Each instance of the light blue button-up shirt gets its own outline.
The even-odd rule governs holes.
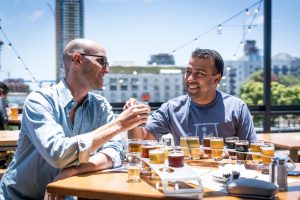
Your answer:
[[[112,108],[104,97],[91,93],[88,94],[82,104],[78,108],[76,112],[73,126],[69,117],[69,112],[77,105],[65,81],[61,81],[58,85],[33,92],[29,94],[24,104],[22,115],[22,125],[18,142],[18,146],[13,160],[9,166],[7,171],[3,176],[1,180],[0,195],[0,199],[43,199],[47,184],[53,181],[59,170],[66,167],[75,161],[82,163],[87,162],[91,154],[92,138],[91,131],[113,120],[113,115]],[[97,152],[101,152],[106,154],[112,159],[114,167],[120,166],[124,157],[122,150],[121,139],[119,134],[99,148]]]

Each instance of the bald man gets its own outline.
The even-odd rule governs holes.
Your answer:
[[[28,95],[24,105],[22,116],[22,125],[18,142],[18,146],[14,158],[2,178],[0,190],[0,199],[43,199],[47,184],[55,180],[83,173],[120,166],[124,157],[121,146],[119,133],[126,131],[146,122],[150,108],[142,104],[133,106],[119,115],[115,120],[113,116],[112,108],[105,98],[89,91],[93,89],[100,89],[103,85],[104,76],[109,70],[105,49],[96,42],[84,39],[75,39],[66,45],[63,54],[63,59],[65,70],[65,77],[56,85],[49,88],[43,88]]]

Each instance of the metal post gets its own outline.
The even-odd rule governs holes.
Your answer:
[[[264,103],[265,107],[264,118],[264,132],[266,133],[270,133],[271,125],[271,24],[272,20],[271,11],[271,0],[264,0]]]

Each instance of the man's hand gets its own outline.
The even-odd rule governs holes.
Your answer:
[[[134,128],[141,124],[146,123],[150,112],[151,110],[149,106],[142,103],[137,103],[139,102],[132,98],[128,100],[123,108],[124,110],[116,119],[121,126],[124,131],[126,131]]]
[[[125,110],[134,105],[140,104],[139,103],[136,99],[132,98],[128,99],[130,100],[127,100],[123,108],[123,110]]]

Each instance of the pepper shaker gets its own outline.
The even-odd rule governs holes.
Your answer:
[[[280,158],[279,160],[278,158],[277,171],[277,182],[279,189],[279,191],[286,191],[288,187],[287,180],[287,167],[286,162],[284,158]]]
[[[277,169],[277,158],[273,157],[270,164],[269,165],[269,180],[271,183],[278,184],[276,183],[277,175],[277,171],[276,173]]]

